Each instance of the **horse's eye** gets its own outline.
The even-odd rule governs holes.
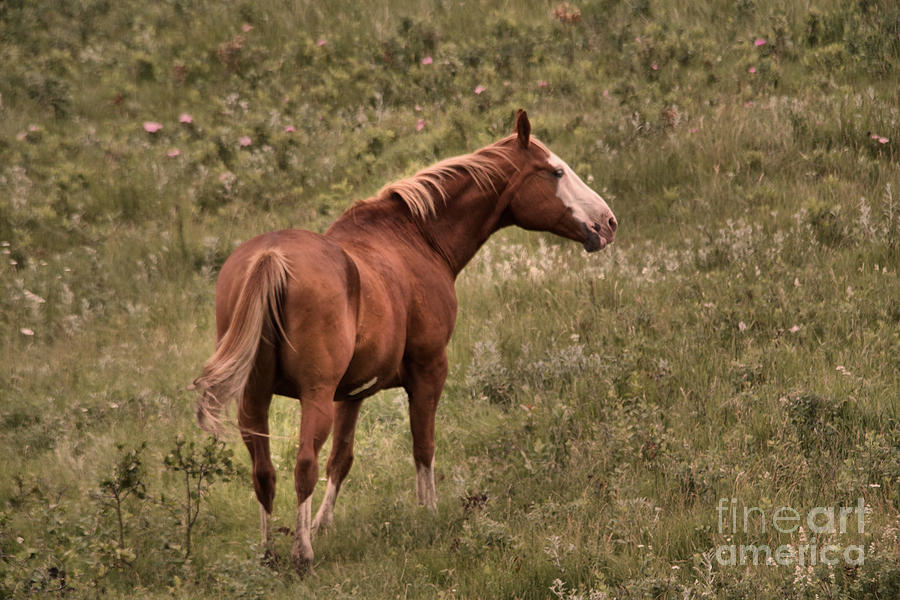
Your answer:
[[[564,174],[564,170],[561,168],[556,168],[552,173],[554,177],[558,178],[562,178]]]

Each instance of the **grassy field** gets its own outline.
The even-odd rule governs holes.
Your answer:
[[[554,2],[285,0],[209,1],[10,0],[0,3],[0,570],[0,597],[285,598],[900,598],[900,8],[891,0],[597,0]],[[321,231],[355,200],[438,159],[474,150],[508,133],[516,107],[528,108],[535,133],[607,199],[621,224],[614,246],[596,255],[546,235],[506,229],[488,243],[458,280],[460,311],[437,427],[437,514],[416,507],[406,400],[401,391],[385,391],[365,403],[357,435],[355,463],[337,503],[334,529],[315,539],[315,572],[301,580],[286,561],[263,565],[247,453],[238,440],[214,444],[193,423],[194,394],[186,389],[214,347],[213,294],[217,269],[237,243],[263,231],[292,226]],[[296,504],[291,481],[300,411],[296,402],[278,398],[273,406],[273,452],[279,480],[275,511],[276,547],[286,557]],[[741,546],[770,547],[770,560],[742,561]]]

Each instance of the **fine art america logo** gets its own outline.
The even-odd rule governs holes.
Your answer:
[[[804,514],[789,506],[781,506],[767,512],[760,507],[739,505],[737,498],[720,498],[716,509],[718,533],[725,536],[727,541],[753,534],[781,533],[791,535],[792,543],[771,547],[767,544],[742,544],[732,543],[719,545],[715,549],[716,560],[721,566],[749,565],[814,566],[818,564],[834,565],[840,562],[849,565],[862,565],[866,556],[863,545],[842,545],[837,543],[840,535],[862,536],[865,530],[865,518],[866,508],[863,498],[858,498],[855,506],[825,507],[814,507]],[[807,530],[811,539],[807,540]]]

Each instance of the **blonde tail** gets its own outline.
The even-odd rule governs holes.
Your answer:
[[[231,316],[230,324],[225,334],[219,341],[215,353],[205,362],[201,374],[193,383],[200,396],[197,405],[197,417],[200,427],[210,433],[218,435],[224,431],[221,411],[233,402],[240,402],[254,366],[260,342],[267,333],[277,338],[286,339],[281,317],[281,305],[290,271],[286,258],[280,250],[270,248],[261,251],[251,263],[238,301]],[[277,340],[270,340],[274,345]]]

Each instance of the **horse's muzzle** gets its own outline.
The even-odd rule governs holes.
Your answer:
[[[611,224],[616,222],[611,217],[609,229],[605,232],[600,224],[595,223],[590,227],[583,222],[582,225],[584,235],[583,246],[587,252],[595,252],[603,249],[608,245],[613,242],[615,236],[614,232],[615,226]]]

